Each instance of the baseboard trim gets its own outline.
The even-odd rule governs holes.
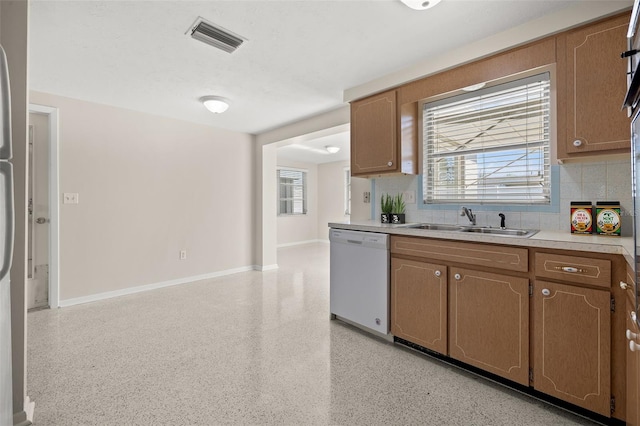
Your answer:
[[[18,413],[14,413],[13,416],[13,426],[28,426],[32,425],[31,420],[27,419],[27,412],[25,411],[21,411]]]
[[[209,279],[244,272],[256,270],[256,267],[252,265],[238,268],[220,271],[212,273],[195,276],[186,277],[157,283],[125,288],[123,289],[95,294],[81,297],[68,299],[59,301],[59,307],[66,307],[108,299],[121,296],[143,292],[166,287],[189,283],[206,279]]]
[[[314,240],[308,240],[296,242],[288,243],[281,244],[277,245],[277,248],[281,248],[295,246],[308,244],[325,242],[324,241],[326,240],[316,239]]]
[[[274,264],[270,265],[263,265],[265,266],[255,265],[254,268],[257,271],[263,272],[266,271],[279,269],[279,267],[277,264]]]

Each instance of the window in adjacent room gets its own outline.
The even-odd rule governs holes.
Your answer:
[[[512,204],[549,204],[551,199],[550,174],[550,78],[548,72],[448,98],[422,104],[423,172],[423,199],[425,204],[453,203]]]
[[[344,171],[344,201],[345,215],[350,215],[351,195],[351,183],[350,168],[345,168]]]
[[[288,169],[277,169],[278,185],[278,215],[298,215],[307,213],[307,191],[306,186],[307,172],[302,170]]]

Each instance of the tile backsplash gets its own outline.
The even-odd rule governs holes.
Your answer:
[[[505,211],[507,227],[547,230],[570,230],[570,201],[591,201],[594,205],[598,201],[620,201],[622,209],[622,235],[631,235],[633,224],[632,220],[631,165],[630,160],[614,160],[588,163],[573,163],[556,166],[559,170],[559,213],[528,212],[524,206],[521,211]],[[394,194],[406,191],[415,191],[418,204],[422,195],[418,193],[418,184],[419,176],[402,176],[375,179],[374,189],[375,199],[371,199],[375,207],[375,219],[380,217],[380,194],[385,193]],[[450,210],[424,208],[418,209],[417,204],[406,204],[406,222],[419,222],[469,224],[468,218],[460,215],[460,211],[457,207]],[[487,210],[481,205],[468,204],[467,207],[472,208],[477,217],[477,224],[485,226],[499,226],[500,220],[498,216],[499,211]]]

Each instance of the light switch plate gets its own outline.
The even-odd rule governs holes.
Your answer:
[[[364,192],[364,196],[363,199],[364,203],[370,203],[370,197],[371,193],[369,192]]]
[[[79,202],[79,194],[77,193],[64,193],[63,196],[63,204],[78,204]]]
[[[404,191],[403,194],[403,201],[407,204],[416,204],[415,191]]]

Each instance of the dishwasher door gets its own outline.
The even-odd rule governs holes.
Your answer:
[[[334,315],[387,335],[389,331],[389,238],[388,234],[331,229],[330,234],[330,312]]]

